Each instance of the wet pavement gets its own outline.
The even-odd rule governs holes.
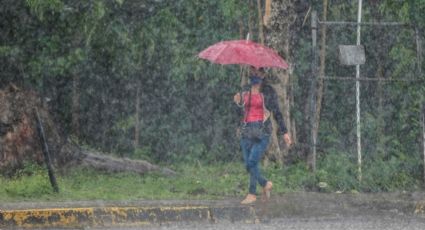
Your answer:
[[[198,229],[215,230],[266,230],[350,230],[421,230],[425,229],[425,219],[416,217],[399,216],[378,214],[380,215],[333,217],[291,218],[277,218],[266,222],[258,223],[232,223],[228,222],[216,223],[189,223],[167,224],[159,226],[124,228],[109,228],[107,229],[132,230],[140,229],[153,230],[181,230],[185,229],[192,230]]]
[[[74,229],[118,229],[122,230],[147,229],[157,230],[162,229],[282,229],[388,229],[425,229],[425,193],[392,193],[358,194],[306,193],[294,193],[274,197],[267,203],[257,202],[252,205],[239,205],[240,198],[228,198],[221,200],[151,201],[85,201],[14,203],[0,203],[0,229],[14,229],[22,227],[33,229],[59,228]]]

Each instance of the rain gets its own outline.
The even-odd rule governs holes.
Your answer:
[[[425,4],[422,0],[402,1],[378,0],[371,1],[243,0],[210,1],[206,0],[95,0],[87,1],[65,0],[0,0],[0,198],[0,228],[26,227],[22,222],[7,216],[15,210],[47,208],[42,202],[51,202],[52,208],[72,208],[73,204],[62,207],[59,203],[75,201],[79,208],[104,208],[117,207],[128,213],[129,207],[155,207],[178,209],[189,206],[204,219],[200,222],[170,221],[164,216],[150,219],[153,229],[195,229],[202,225],[208,229],[236,229],[240,222],[242,229],[276,229],[287,224],[295,229],[314,229],[315,224],[338,230],[346,223],[362,223],[357,229],[383,228],[391,216],[415,229],[424,220],[423,196],[425,177],[425,84],[423,54],[425,21],[423,15]],[[261,133],[267,142],[254,166],[259,167],[258,174],[251,166],[243,150],[244,129],[250,116],[244,94],[249,91],[249,103],[254,88],[253,77],[261,73],[261,125],[270,123],[270,130]],[[291,199],[301,199],[305,194],[313,194],[305,199],[317,200],[319,209],[330,200],[350,204],[346,215],[336,215],[337,209],[329,211],[330,218],[301,207],[299,216],[277,210],[291,208]],[[227,52],[240,55],[242,50],[219,47],[206,56],[201,53],[214,45],[233,41],[257,45],[237,60],[216,61],[220,54],[230,59]],[[378,201],[407,202],[393,208],[376,208],[372,219],[356,210],[374,195]],[[81,219],[82,227],[107,228],[134,226],[108,224],[98,227]],[[248,207],[256,214],[238,218],[229,209],[240,213]],[[270,58],[258,53],[266,49],[274,54]],[[256,196],[252,204],[243,204],[250,195]],[[273,92],[269,98],[264,85],[270,86]],[[265,209],[263,201],[276,204]],[[242,95],[241,103],[235,102],[236,95]],[[221,202],[232,205],[222,209]]]

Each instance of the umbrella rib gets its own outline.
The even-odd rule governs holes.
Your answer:
[[[224,45],[226,46],[222,46],[219,52],[218,52],[213,56],[215,57],[212,59],[216,61],[220,55],[224,52],[229,45],[227,44]]]

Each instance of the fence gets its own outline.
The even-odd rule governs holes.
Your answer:
[[[311,153],[312,159],[310,163],[313,170],[317,171],[316,159],[335,149],[346,151],[349,159],[354,161],[353,152],[357,152],[357,179],[362,182],[363,168],[367,168],[368,173],[377,173],[370,167],[380,167],[370,162],[393,162],[398,168],[402,167],[406,175],[416,174],[419,167],[423,167],[423,175],[425,181],[425,160],[421,162],[420,158],[425,159],[425,141],[420,137],[425,135],[421,129],[424,125],[423,97],[420,92],[424,81],[422,70],[422,48],[421,31],[412,25],[396,22],[361,22],[360,17],[357,22],[335,21],[320,21],[313,10],[311,23],[312,37],[312,61],[311,65],[312,73],[310,94],[311,102]],[[347,45],[354,45],[347,49],[358,53],[345,59],[342,55],[346,54]],[[317,31],[321,31],[321,47],[317,45]],[[356,33],[357,44],[353,39]],[[365,33],[363,37],[359,37],[361,32]],[[319,67],[319,55],[321,63]],[[420,150],[423,149],[423,157]],[[317,105],[321,106],[318,110]]]

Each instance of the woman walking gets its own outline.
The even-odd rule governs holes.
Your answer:
[[[282,115],[279,108],[278,101],[276,93],[272,87],[264,82],[265,74],[263,68],[257,69],[251,66],[250,84],[244,88],[242,93],[238,93],[234,95],[234,101],[238,106],[242,117],[241,126],[241,137],[240,144],[243,155],[245,166],[250,176],[249,185],[249,192],[245,199],[240,204],[249,204],[256,201],[256,187],[258,182],[262,188],[262,196],[264,200],[268,199],[273,186],[272,182],[265,179],[261,174],[259,167],[259,163],[268,146],[272,131],[272,127],[270,119],[271,112],[277,121],[279,128],[279,134],[283,135],[283,139],[289,147],[291,144],[291,140],[286,128]]]

